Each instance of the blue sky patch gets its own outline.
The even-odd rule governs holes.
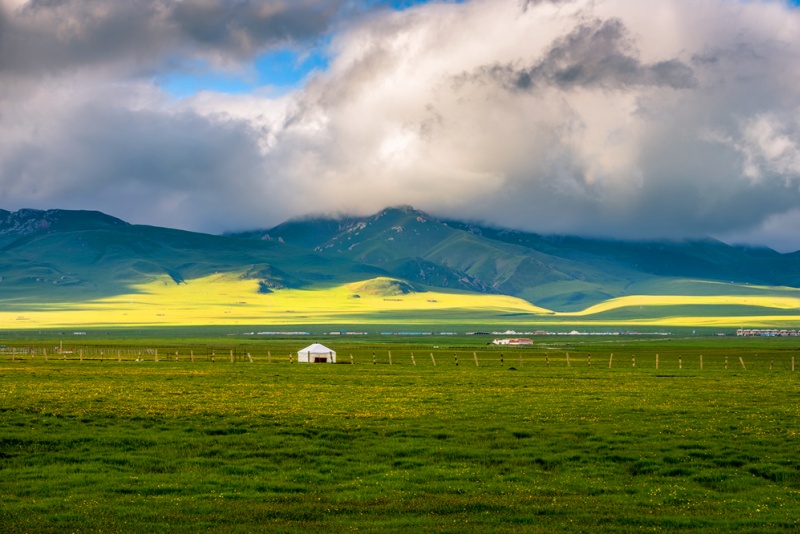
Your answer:
[[[320,47],[309,52],[302,52],[289,48],[284,48],[269,52],[257,57],[252,67],[240,73],[216,70],[206,63],[200,62],[193,63],[179,72],[163,75],[156,78],[155,83],[169,93],[179,98],[190,96],[202,91],[211,91],[232,94],[249,93],[261,87],[271,87],[279,94],[287,92],[301,85],[308,75],[315,70],[325,70],[328,65],[328,58]]]
[[[188,97],[203,91],[209,91],[233,94],[246,94],[261,88],[270,87],[277,96],[302,86],[308,75],[314,71],[323,71],[327,69],[330,58],[326,55],[327,41],[308,51],[301,51],[288,47],[268,52],[257,57],[252,65],[245,67],[242,72],[221,71],[201,61],[186,64],[172,72],[157,76],[154,81],[160,88],[178,98]],[[372,6],[385,6],[395,10],[401,11],[437,0],[367,0],[363,3],[365,8]],[[455,0],[451,3],[461,3],[465,0]]]

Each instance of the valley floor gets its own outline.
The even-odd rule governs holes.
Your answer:
[[[252,532],[256,531],[615,532],[649,531],[662,532],[796,532],[800,527],[800,408],[797,403],[798,375],[789,368],[794,351],[783,341],[773,350],[740,350],[729,342],[701,347],[675,343],[614,345],[613,367],[609,368],[609,353],[583,347],[540,347],[521,353],[507,351],[502,364],[497,351],[468,347],[435,351],[436,367],[424,346],[338,346],[341,360],[354,353],[355,365],[291,365],[283,349],[251,346],[253,364],[237,356],[234,364],[221,349],[214,361],[197,345],[195,362],[188,360],[189,346],[161,347],[158,363],[153,352],[120,345],[120,362],[109,345],[101,362],[96,351],[81,362],[75,352],[61,359],[2,354],[0,361],[0,470],[0,524],[9,532]],[[132,351],[144,351],[144,362],[134,362]],[[739,354],[749,369],[739,367]]]

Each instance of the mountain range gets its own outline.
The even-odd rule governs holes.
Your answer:
[[[384,277],[396,280],[407,291],[423,291],[433,288],[515,296],[550,310],[576,311],[612,298],[630,295],[700,295],[729,293],[732,282],[740,292],[760,286],[800,287],[800,254],[782,254],[767,248],[733,246],[714,240],[632,242],[567,236],[551,236],[434,217],[410,207],[394,207],[366,217],[309,217],[290,220],[270,229],[215,235],[133,224],[96,211],[43,210],[0,211],[0,301],[38,303],[84,300],[128,293],[133,285],[166,276],[177,285],[215,273],[234,273],[243,280],[253,280],[253,291],[265,293],[282,289],[323,287]]]

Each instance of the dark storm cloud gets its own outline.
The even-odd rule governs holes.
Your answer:
[[[173,7],[169,18],[179,29],[193,41],[218,50],[227,50],[234,54],[252,53],[252,47],[258,48],[259,44],[309,39],[324,33],[341,6],[341,1],[300,0],[273,2],[233,2],[222,0],[200,0],[192,2],[179,2]]]
[[[477,76],[493,79],[512,90],[530,91],[539,86],[554,86],[567,90],[580,87],[587,88],[621,89],[634,86],[668,87],[674,89],[684,89],[696,86],[697,81],[691,68],[676,58],[649,64],[642,63],[637,56],[637,50],[624,25],[620,20],[613,19],[583,24],[574,29],[569,35],[557,40],[540,61],[527,68],[519,68],[513,65],[494,65],[481,68]]]
[[[14,207],[52,207],[77,208],[91,205],[133,222],[209,230],[238,226],[262,211],[264,198],[277,198],[277,194],[267,192],[273,187],[251,127],[246,122],[213,120],[190,112],[168,113],[145,110],[132,110],[113,105],[84,102],[77,105],[48,129],[15,136],[12,142],[0,142],[0,196]],[[235,211],[225,206],[237,206]]]
[[[286,45],[314,38],[328,31],[343,3],[339,0],[275,0],[253,1],[221,0],[141,0],[129,1],[85,0],[33,0],[16,7],[0,6],[0,72],[32,73],[65,71],[76,67],[111,66],[124,71],[156,69],[180,56],[222,62],[239,60],[272,46]]]

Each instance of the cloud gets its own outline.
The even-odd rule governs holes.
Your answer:
[[[401,11],[360,9],[358,16],[342,17],[353,4],[332,2],[238,2],[206,1],[118,3],[53,0],[6,7],[0,13],[0,51],[0,191],[8,204],[2,207],[78,207],[104,210],[131,220],[211,231],[269,226],[291,216],[314,212],[372,213],[388,205],[410,204],[433,213],[536,231],[635,238],[724,236],[729,239],[800,248],[800,241],[777,230],[778,221],[795,220],[800,198],[800,11],[780,1],[668,0],[654,4],[628,0],[561,1],[475,0],[464,3],[433,2]],[[329,37],[330,65],[297,90],[277,98],[267,92],[233,96],[208,92],[177,101],[152,84],[152,74],[197,59],[244,69],[255,54],[274,43],[314,39],[325,32]]]
[[[542,85],[555,86],[566,90],[580,88],[622,89],[638,86],[658,86],[680,89],[693,87],[697,84],[691,67],[677,59],[664,60],[648,65],[642,64],[636,56],[634,47],[628,38],[625,26],[618,18],[582,24],[565,37],[557,40],[543,58],[528,68],[518,68],[511,64],[480,67],[474,77],[494,79],[510,90],[533,90]]]
[[[343,2],[339,0],[276,0],[256,1],[218,0],[137,0],[133,2],[109,2],[105,0],[31,0],[27,2],[6,2],[0,8],[0,72],[43,73],[59,73],[79,68],[115,69],[122,73],[136,72],[148,74],[166,66],[177,67],[188,60],[203,60],[218,66],[229,67],[268,48],[301,42],[325,34],[340,13]]]
[[[338,58],[329,74],[303,95],[305,114],[318,126],[301,137],[321,143],[312,151],[320,164],[308,176],[328,176],[314,184],[328,201],[352,210],[369,211],[381,203],[411,203],[432,211],[537,231],[608,235],[633,238],[701,236],[748,229],[799,204],[800,196],[791,176],[796,132],[785,125],[765,137],[775,145],[787,147],[780,157],[764,153],[764,140],[753,141],[755,117],[796,115],[800,102],[792,88],[798,80],[797,12],[780,3],[737,4],[721,1],[660,3],[658,16],[633,1],[548,3],[474,2],[467,6],[430,6],[428,10],[382,18],[351,30],[337,41]],[[771,172],[772,178],[756,183],[747,171],[749,159]],[[367,198],[336,193],[351,190],[376,192]],[[724,132],[725,142],[709,137],[709,132]],[[298,138],[281,148],[297,147]]]
[[[54,91],[49,88],[31,96],[27,107],[5,112],[4,119],[10,124],[36,124],[31,130],[5,129],[0,135],[0,141],[5,157],[0,158],[0,176],[12,178],[0,180],[0,197],[19,206],[99,209],[134,222],[212,231],[249,224],[249,220],[240,215],[259,213],[271,202],[279,203],[280,184],[274,184],[265,176],[259,138],[249,122],[209,117],[181,109],[153,109],[153,103],[161,99],[150,87],[142,86],[121,93],[115,88],[79,88],[80,98],[73,96],[74,87]],[[148,102],[148,106],[136,109],[135,102]]]
[[[742,121],[735,139],[722,133],[717,136],[711,135],[711,139],[730,146],[743,156],[742,174],[750,180],[755,186],[767,180],[780,182],[774,185],[790,187],[800,182],[800,109],[793,117],[769,113],[759,114]]]

